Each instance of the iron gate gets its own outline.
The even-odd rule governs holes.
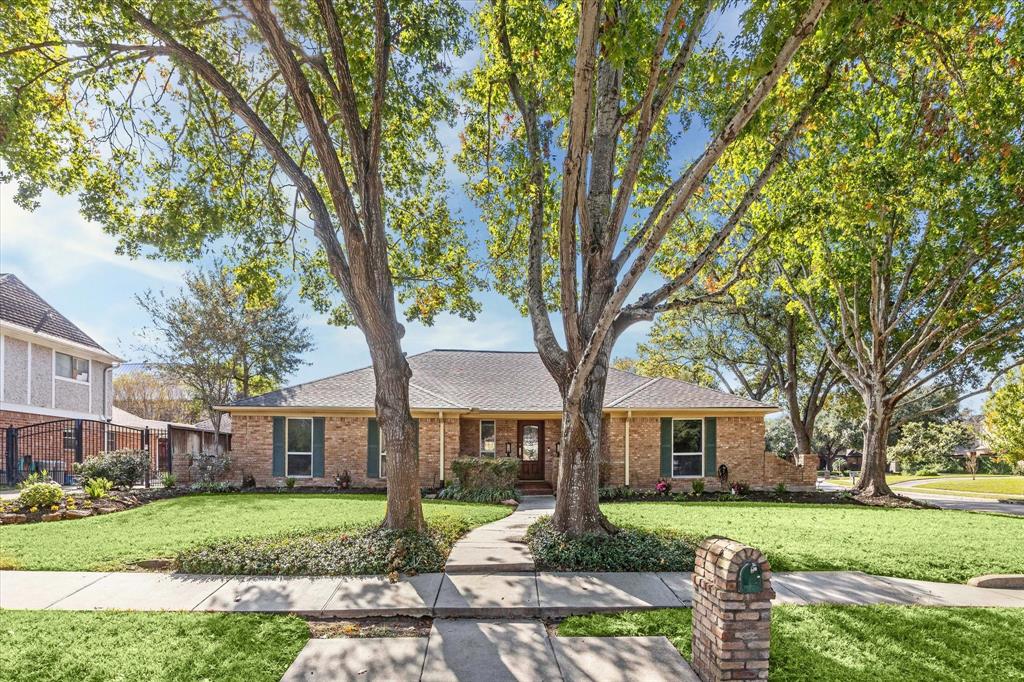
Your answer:
[[[46,470],[54,481],[62,485],[75,484],[74,465],[103,452],[124,449],[142,450],[149,454],[149,464],[144,483],[148,487],[152,473],[170,471],[171,463],[169,443],[166,430],[123,426],[96,420],[62,419],[17,428],[8,426],[3,441],[3,468],[0,472],[0,484],[12,485],[34,472]]]

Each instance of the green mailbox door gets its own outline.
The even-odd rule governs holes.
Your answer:
[[[763,586],[763,577],[758,563],[753,561],[748,561],[741,565],[738,575],[739,593],[749,594],[762,592]]]

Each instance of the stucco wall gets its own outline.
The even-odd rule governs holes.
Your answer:
[[[53,348],[33,343],[31,349],[31,397],[30,404],[35,406],[53,408]]]
[[[28,385],[27,363],[28,355],[28,342],[23,340],[10,337],[4,337],[4,380],[3,401],[21,404],[28,404],[28,397],[27,393]]]
[[[59,377],[56,379],[55,392],[55,407],[59,409],[83,412],[89,412],[89,407],[90,385],[63,379]]]

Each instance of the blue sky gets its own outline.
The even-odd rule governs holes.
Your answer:
[[[135,260],[115,254],[116,240],[79,215],[77,198],[45,193],[36,212],[25,212],[13,203],[14,186],[0,185],[0,271],[13,273],[110,351],[129,361],[139,359],[137,331],[145,327],[149,318],[135,303],[134,296],[150,289],[175,290],[180,284],[182,274],[194,264],[146,259]],[[534,350],[529,323],[503,297],[492,292],[480,292],[483,310],[474,323],[451,316],[441,316],[431,328],[409,322],[403,345],[409,354],[435,348]],[[301,313],[318,346],[304,358],[308,363],[291,380],[304,381],[370,364],[365,343],[359,330],[332,327],[295,294],[296,284],[290,297],[294,306]],[[620,350],[631,352],[645,331],[638,326],[619,343]],[[472,207],[458,200],[476,238],[481,239]]]

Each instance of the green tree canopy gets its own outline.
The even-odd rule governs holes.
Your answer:
[[[988,399],[984,406],[985,426],[985,436],[990,447],[997,456],[1019,467],[1024,460],[1024,368],[1019,368],[1016,372],[1009,374]]]
[[[6,179],[18,182],[17,202],[32,207],[42,188],[80,195],[83,215],[119,238],[121,251],[136,255],[148,245],[161,257],[193,259],[214,240],[228,241],[249,289],[271,290],[285,267],[300,271],[303,294],[337,323],[358,325],[366,338],[377,378],[376,407],[382,433],[389,446],[387,527],[423,530],[414,424],[409,408],[409,367],[400,344],[404,331],[396,308],[404,303],[404,317],[430,323],[442,310],[472,317],[478,308],[470,293],[478,281],[462,223],[449,212],[438,124],[452,119],[456,109],[447,87],[450,71],[447,61],[466,50],[465,13],[457,0],[243,0],[235,4],[209,0],[13,0],[0,12],[0,152]]]
[[[920,403],[942,394],[951,398],[928,409],[939,412],[966,396],[987,391],[995,377],[1024,360],[1024,124],[1020,94],[1024,88],[1024,18],[1011,2],[970,2],[938,11],[900,13],[890,30],[901,49],[866,49],[852,65],[838,73],[830,104],[809,127],[794,158],[766,190],[762,209],[751,217],[756,227],[770,237],[782,286],[794,296],[793,310],[807,316],[837,366],[865,403],[865,471],[858,485],[865,494],[889,494],[884,478],[885,451],[898,407],[908,420],[920,415]]]

